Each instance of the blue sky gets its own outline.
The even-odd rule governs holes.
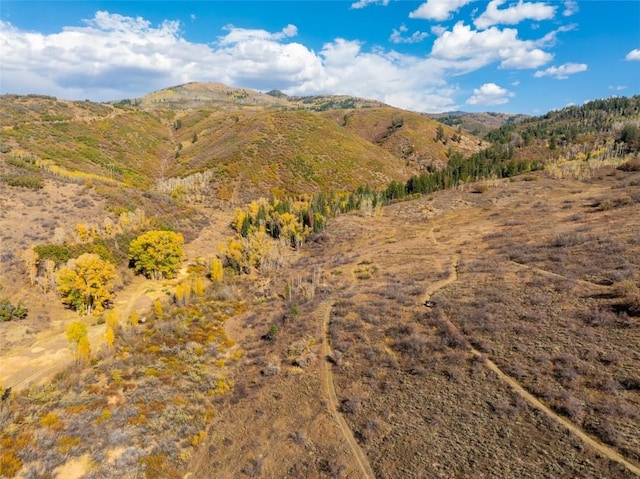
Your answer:
[[[293,95],[346,94],[377,99],[401,108],[425,112],[460,110],[537,114],[597,98],[640,95],[640,1],[433,0],[277,1],[22,1],[1,0],[0,7],[0,93],[41,93],[68,99],[112,100],[139,96],[158,89],[192,81],[216,82],[264,91],[276,88]]]

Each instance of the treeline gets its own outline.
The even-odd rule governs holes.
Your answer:
[[[282,266],[283,248],[299,248],[312,233],[319,233],[326,227],[330,219],[347,212],[357,211],[367,216],[375,214],[383,206],[391,202],[405,197],[426,194],[486,178],[503,178],[543,168],[543,163],[513,159],[513,148],[499,145],[484,150],[467,158],[458,152],[450,152],[448,165],[442,170],[426,172],[412,177],[405,183],[393,181],[383,191],[364,186],[351,193],[324,193],[280,199],[273,197],[254,201],[244,209],[237,209],[231,224],[237,235],[219,248],[220,258],[224,265],[239,273],[248,273],[253,270],[267,271]]]
[[[586,136],[594,137],[618,135],[614,138],[621,142],[620,124],[636,124],[640,115],[640,96],[629,97],[622,97],[591,101],[579,106],[570,106],[563,109],[549,112],[542,116],[527,118],[518,123],[508,122],[501,127],[489,132],[484,139],[494,144],[510,144],[514,146],[528,146],[537,140],[544,140],[552,150],[556,148],[582,140]]]
[[[278,199],[273,196],[268,200],[263,198],[252,202],[245,210],[237,209],[232,224],[233,229],[241,236],[245,238],[258,231],[262,230],[274,239],[285,239],[293,248],[298,248],[305,240],[310,233],[318,233],[326,227],[328,219],[344,213],[356,210],[372,211],[379,207],[384,201],[384,195],[367,186],[358,188],[355,192],[347,193],[343,192],[321,193],[314,195],[301,195],[291,198]]]
[[[384,196],[387,201],[394,200],[410,195],[418,195],[427,194],[459,185],[488,178],[505,178],[532,171],[542,169],[543,163],[527,160],[513,160],[513,148],[498,145],[488,148],[465,159],[458,151],[451,154],[447,166],[442,170],[413,176],[404,184],[395,181],[391,182],[385,191]]]

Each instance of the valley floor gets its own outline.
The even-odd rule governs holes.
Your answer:
[[[536,176],[503,183],[481,194],[454,190],[385,208],[381,217],[340,216],[315,243],[308,243],[286,277],[273,277],[273,288],[284,291],[285,282],[303,285],[285,307],[276,309],[271,301],[229,324],[233,335],[247,351],[243,364],[235,372],[236,391],[217,417],[207,442],[189,468],[196,477],[633,477],[640,474],[640,395],[638,388],[640,326],[636,312],[620,310],[615,284],[640,278],[640,220],[633,205],[612,210],[596,207],[600,202],[638,193],[639,178],[612,170],[589,182],[556,181]],[[272,342],[261,338],[273,323],[280,331]],[[328,368],[334,386],[326,386]],[[300,313],[290,314],[293,303]]]
[[[227,367],[231,392],[216,399],[212,422],[179,473],[166,468],[165,476],[239,478],[313,477],[414,478],[487,477],[640,477],[640,295],[637,288],[640,281],[640,174],[607,169],[587,181],[553,180],[540,173],[498,182],[481,193],[457,189],[385,207],[379,216],[344,215],[333,220],[327,230],[310,239],[286,269],[274,271],[245,289],[245,307],[224,321],[224,329],[245,354]],[[146,283],[133,281],[117,305],[126,315],[142,296],[154,295]],[[190,260],[214,247],[220,233],[207,228],[191,246]],[[11,351],[35,346],[22,343]],[[3,352],[3,366],[11,359]],[[128,392],[118,391],[121,402]]]

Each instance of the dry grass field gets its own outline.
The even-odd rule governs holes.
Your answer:
[[[32,388],[1,411],[6,436],[23,464],[16,477],[116,477],[151,477],[298,478],[601,477],[631,478],[640,474],[640,296],[637,289],[640,278],[640,174],[607,167],[588,180],[556,180],[542,171],[481,187],[474,185],[384,207],[378,216],[341,215],[290,257],[290,266],[259,277],[233,279],[225,286],[211,286],[204,300],[167,307],[164,318],[133,329],[123,326],[115,353],[97,352],[90,368],[69,370],[44,388]],[[227,230],[223,212],[194,230],[186,249],[190,262],[209,253]],[[170,296],[172,286],[133,281],[121,291],[125,317],[136,304],[134,295]],[[80,197],[80,191],[53,192],[46,188],[9,201],[22,201],[20,209],[35,216],[36,205]],[[2,324],[2,339],[17,338],[11,347],[29,347],[29,335],[14,329],[35,327],[40,320],[31,317],[23,322]],[[85,195],[97,209],[103,201],[88,191]],[[5,209],[3,221],[12,221],[15,213]],[[32,234],[47,237],[51,232],[44,227]],[[5,233],[5,240],[17,241],[17,235]]]
[[[247,352],[233,373],[234,391],[219,412],[208,440],[188,468],[195,477],[482,477],[635,477],[640,463],[640,379],[638,285],[640,278],[640,175],[609,168],[587,181],[553,180],[540,173],[503,182],[481,193],[450,191],[384,208],[382,217],[366,218],[350,215],[336,218],[326,232],[307,244],[289,271],[271,277],[268,289],[254,292],[254,309],[228,321],[229,332]],[[335,404],[324,379],[327,373],[335,388]],[[288,282],[293,296],[284,302],[280,297]],[[264,339],[273,324],[279,333]],[[349,426],[345,432],[337,415]]]

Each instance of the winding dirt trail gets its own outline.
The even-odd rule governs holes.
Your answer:
[[[640,467],[632,463],[612,448],[590,436],[572,422],[557,414],[525,389],[521,384],[505,373],[492,361],[483,354],[469,345],[470,353],[484,360],[484,364],[492,371],[517,394],[534,408],[543,413],[548,417],[565,428],[603,456],[623,466],[634,474],[640,477]],[[434,293],[458,280],[457,267],[459,260],[459,255],[454,253],[447,278],[434,283],[428,288],[423,298],[424,302],[428,301]],[[459,332],[458,328],[445,316],[441,314],[441,320],[447,328]],[[440,245],[431,229],[430,236],[435,244]],[[561,276],[554,273],[544,271],[555,276]]]
[[[2,355],[2,382],[4,387],[12,387],[13,393],[27,389],[32,385],[40,385],[45,383],[57,373],[73,365],[73,361],[69,349],[64,329],[32,345],[10,351]],[[160,282],[148,280],[140,276],[134,278],[131,284],[123,291],[119,293],[113,309],[120,319],[120,324],[124,325],[132,312],[138,308],[140,300],[146,297],[149,303],[155,299],[163,295],[162,289],[171,284],[177,283],[187,275],[184,267],[174,280]],[[88,336],[92,352],[98,351],[105,343],[105,325],[88,324]],[[140,307],[141,311],[149,308]]]
[[[633,464],[613,449],[591,437],[578,427],[566,419],[558,415],[527,391],[516,381],[505,373],[494,363],[485,357],[479,352],[472,348],[471,352],[475,355],[484,359],[486,366],[497,375],[500,379],[511,387],[513,391],[535,408],[557,422],[605,457],[620,464],[636,475],[640,477],[640,467]]]
[[[351,430],[342,415],[338,410],[338,402],[333,380],[331,368],[327,359],[331,352],[329,340],[329,323],[332,306],[331,302],[328,301],[323,303],[319,309],[322,321],[323,329],[322,352],[323,358],[320,369],[322,382],[328,399],[328,406],[331,414],[336,421],[357,462],[359,468],[364,478],[375,479],[375,476],[366,456],[356,441]]]

